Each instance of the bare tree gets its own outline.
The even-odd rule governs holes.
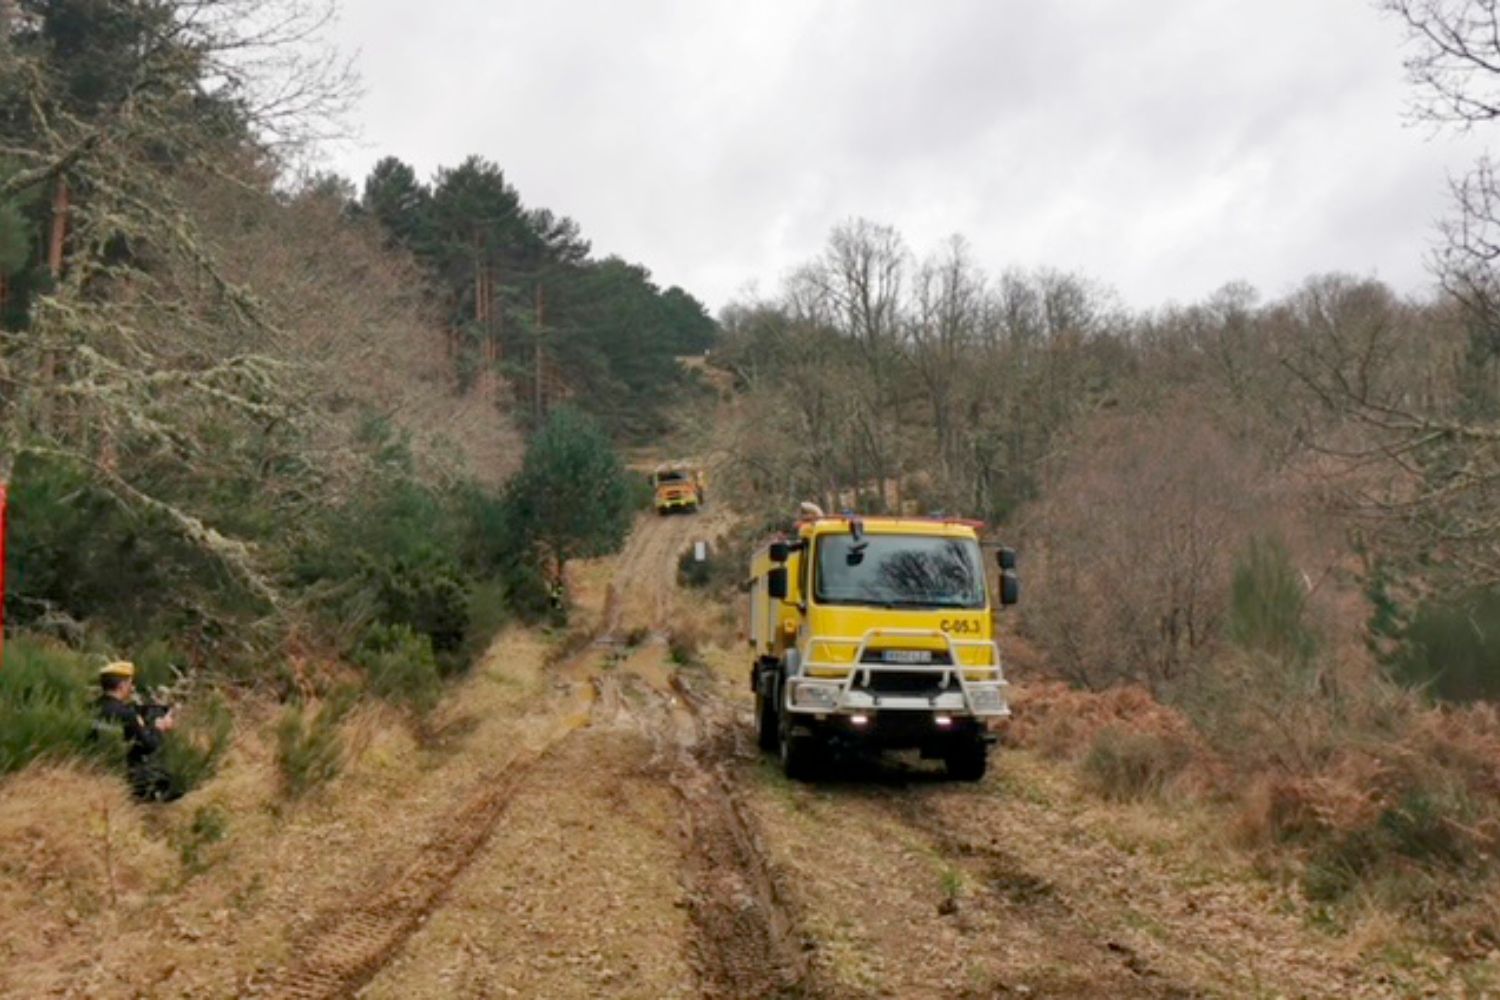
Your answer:
[[[972,259],[972,252],[963,237],[953,236],[939,253],[927,259],[916,273],[913,292],[912,314],[904,325],[909,348],[906,356],[924,391],[931,416],[936,458],[939,497],[945,510],[956,510],[968,493],[959,477],[962,464],[962,407],[966,397],[974,391],[1000,391],[1002,386],[978,387],[965,375],[967,364],[981,347],[988,306],[986,282]]]
[[[1028,607],[1026,625],[1048,648],[1055,666],[1074,682],[1095,687],[1133,680],[1160,692],[1206,662],[1221,638],[1232,555],[1254,531],[1265,507],[1265,490],[1253,459],[1204,419],[1206,414],[1196,402],[1180,400],[1160,414],[1106,417],[1092,420],[1070,438],[1067,451],[1054,462],[1047,486],[1048,502],[1036,508],[1025,528],[1029,570],[1040,598]]]
[[[1469,126],[1500,118],[1500,11],[1491,0],[1381,0],[1380,7],[1405,23],[1413,50],[1404,62],[1408,77],[1417,94],[1413,112],[1418,119]]]
[[[1453,311],[1421,314],[1397,302],[1380,286],[1334,279],[1310,284],[1294,299],[1284,320],[1302,335],[1286,342],[1283,362],[1322,410],[1348,422],[1308,419],[1318,448],[1345,460],[1348,479],[1338,489],[1350,509],[1368,520],[1389,543],[1421,562],[1431,584],[1465,586],[1500,583],[1500,408],[1495,405],[1496,368],[1500,365],[1500,222],[1494,168],[1486,159],[1452,187],[1456,216],[1443,226],[1444,238],[1433,264]],[[1500,10],[1491,0],[1384,0],[1380,6],[1407,26],[1411,51],[1404,63],[1415,94],[1413,113],[1416,119],[1468,129],[1500,118]]]
[[[885,507],[889,483],[900,481],[893,422],[903,291],[910,256],[900,235],[891,227],[860,219],[835,228],[821,260],[804,271],[801,280],[806,290],[798,298],[814,301],[818,314],[831,320],[837,330],[856,345],[869,381],[869,391],[851,397],[852,405],[845,416],[868,466],[856,471],[855,488],[861,490],[867,479],[873,482],[878,506]]]

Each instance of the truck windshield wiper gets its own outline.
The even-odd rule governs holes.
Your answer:
[[[973,604],[949,600],[901,598],[879,598],[859,596],[832,598],[821,594],[820,599],[832,604],[862,606],[889,609],[949,609],[953,608],[976,609]]]
[[[945,607],[951,607],[955,605],[928,600],[907,598],[877,599],[862,599],[860,603],[882,608],[893,609],[907,608],[912,609],[923,609]]]

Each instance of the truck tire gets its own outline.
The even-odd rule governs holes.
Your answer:
[[[774,702],[757,691],[755,698],[755,711],[757,734],[757,745],[762,751],[775,752],[779,750],[779,714],[776,710]]]
[[[948,749],[944,756],[947,774],[954,780],[973,782],[981,781],[986,774],[988,762],[988,747],[981,739],[964,741]]]
[[[786,713],[779,712],[779,756],[784,774],[789,779],[797,781],[809,781],[816,777],[821,761],[821,748],[817,739],[811,735],[793,732]]]

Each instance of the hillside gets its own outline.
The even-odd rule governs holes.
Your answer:
[[[1453,996],[1483,980],[1482,964],[1454,965],[1436,952],[1403,946],[1394,927],[1333,936],[1295,886],[1265,876],[1254,855],[1225,845],[1217,811],[1190,803],[1113,803],[1092,793],[1070,765],[1044,753],[1034,731],[1053,697],[1044,684],[1022,686],[1017,735],[980,786],[951,784],[935,766],[892,757],[813,785],[790,783],[753,746],[738,609],[680,591],[674,581],[677,554],[735,524],[719,504],[698,517],[641,516],[621,554],[574,565],[569,582],[578,613],[566,633],[511,626],[499,635],[472,676],[449,691],[421,735],[383,707],[361,708],[345,722],[348,765],[321,793],[297,803],[281,797],[269,735],[273,705],[243,706],[233,752],[218,776],[178,804],[144,808],[127,803],[115,778],[67,767],[34,768],[8,781],[0,797],[0,834],[9,845],[0,989],[10,995],[307,996],[790,996]]]

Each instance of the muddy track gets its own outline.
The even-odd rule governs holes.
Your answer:
[[[615,680],[592,676],[589,725],[633,724],[647,731],[656,746],[657,764],[683,804],[681,831],[689,912],[700,933],[692,948],[706,996],[804,997],[807,968],[801,943],[757,838],[720,769],[707,762],[709,726],[685,687],[676,701],[655,691],[654,706],[640,717],[623,703]],[[298,959],[270,976],[243,984],[247,995],[304,998],[349,997],[373,980],[445,899],[454,883],[480,857],[512,800],[558,755],[576,729],[567,729],[541,750],[524,754],[492,774],[438,825],[440,832],[418,850],[411,865],[362,900],[318,916],[291,944]],[[626,622],[643,622],[660,638],[667,628],[675,589],[675,558],[694,528],[682,520],[652,517],[640,520],[619,560],[592,635],[552,668],[560,674],[585,666],[591,646],[617,645]]]
[[[625,589],[620,595],[626,617],[634,624],[647,627],[654,633],[661,634],[669,624],[671,608],[676,592],[676,558],[706,526],[700,516],[675,515],[663,517],[652,513],[641,516],[620,557],[615,573],[614,587]],[[620,611],[616,609],[614,628],[619,626]]]
[[[245,983],[246,995],[295,998],[302,1000],[351,996],[384,968],[433,911],[440,907],[454,882],[472,865],[494,833],[509,804],[537,768],[579,730],[572,725],[557,733],[542,748],[522,752],[478,782],[478,788],[437,824],[439,832],[416,852],[412,864],[358,903],[318,915],[292,945],[298,960],[264,980]],[[590,719],[597,712],[599,691],[597,684],[589,704]],[[587,653],[582,649],[564,662],[576,666]]]
[[[828,995],[817,986],[809,956],[811,941],[803,932],[789,896],[767,855],[758,827],[739,797],[729,777],[728,764],[736,752],[737,727],[725,722],[722,711],[674,673],[670,684],[676,700],[662,703],[664,726],[658,726],[657,738],[671,746],[667,777],[682,802],[683,877],[696,936],[690,945],[702,995],[714,997],[809,998]]]
[[[246,983],[246,994],[308,1000],[349,996],[371,980],[439,904],[456,879],[473,861],[494,830],[516,792],[536,765],[562,741],[566,734],[544,750],[523,756],[480,784],[482,788],[440,823],[440,832],[417,852],[413,863],[388,884],[357,904],[319,917],[293,944],[299,961],[265,982]]]
[[[941,822],[941,814],[928,807],[928,798],[961,793],[912,787],[905,790],[880,793],[870,798],[906,827],[923,838],[950,864],[967,872],[978,890],[961,903],[992,911],[1010,920],[1021,919],[1040,929],[1070,957],[1081,975],[1076,981],[1059,982],[1042,991],[1045,996],[1094,996],[1100,985],[1099,976],[1107,977],[1110,996],[1159,1000],[1192,1000],[1209,995],[1196,988],[1171,980],[1125,943],[1104,935],[1073,907],[1051,882],[1033,872],[1014,854],[990,839],[981,839]]]

